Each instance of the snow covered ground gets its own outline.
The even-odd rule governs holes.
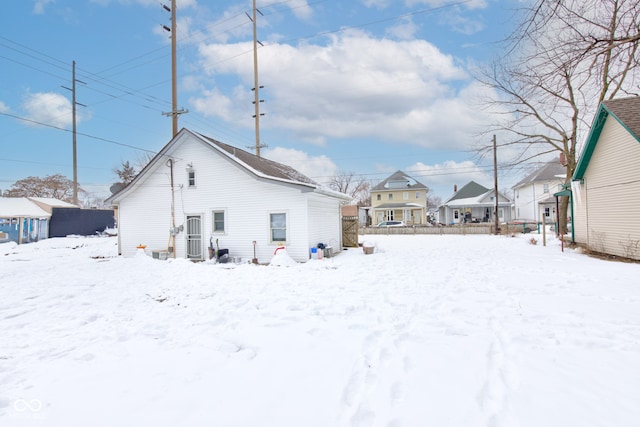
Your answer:
[[[463,427],[640,426],[640,265],[594,259],[560,247],[556,239],[546,246],[528,244],[529,236],[364,236],[377,247],[373,256],[352,248],[333,258],[286,267],[198,263],[181,260],[157,261],[148,256],[116,257],[116,238],[58,238],[20,246],[0,244],[0,426],[105,426],[305,426],[459,426]]]

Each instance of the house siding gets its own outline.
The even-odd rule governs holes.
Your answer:
[[[338,200],[334,200],[323,197],[320,197],[316,194],[311,193],[307,196],[308,200],[309,216],[315,220],[309,222],[309,248],[317,246],[318,243],[322,243],[333,248],[334,253],[339,251],[341,247],[341,243],[340,239],[336,239],[336,236],[341,236],[340,204]]]
[[[186,216],[193,215],[202,215],[202,244],[203,258],[208,258],[207,248],[210,243],[222,249],[229,249],[230,256],[248,260],[254,257],[254,240],[256,255],[259,262],[270,262],[279,243],[270,241],[270,213],[285,213],[287,221],[287,239],[284,243],[290,256],[300,262],[308,261],[310,244],[340,240],[339,198],[318,194],[310,187],[260,178],[203,142],[187,133],[175,141],[166,155],[175,159],[174,173],[175,225],[185,227],[176,237],[176,257],[184,259],[186,246]],[[147,245],[147,251],[167,249],[170,236],[171,212],[170,170],[166,160],[162,160],[143,174],[144,180],[136,183],[135,193],[122,197],[119,207],[120,241],[121,252],[125,257],[135,254],[137,244]],[[225,231],[213,233],[213,211],[225,211]],[[187,168],[195,172],[195,186],[190,187]]]
[[[640,208],[640,144],[616,120],[609,118],[604,125],[588,167],[585,172],[580,199],[573,197],[578,212],[575,237],[578,242],[586,243],[591,250],[631,258],[640,259],[640,247],[636,247],[640,239],[640,224],[636,221]]]
[[[541,222],[543,210],[539,205],[540,202],[550,197],[556,192],[561,190],[563,180],[553,180],[551,181],[537,182],[522,186],[514,189],[514,196],[515,218],[522,219],[533,219]],[[544,185],[548,183],[548,192],[544,192]]]

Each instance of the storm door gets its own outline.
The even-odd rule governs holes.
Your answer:
[[[201,260],[203,259],[203,246],[202,223],[202,216],[198,215],[186,216],[186,259]]]

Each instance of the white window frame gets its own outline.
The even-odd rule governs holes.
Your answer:
[[[288,234],[289,226],[289,214],[286,210],[284,211],[270,211],[268,214],[268,220],[269,240],[270,244],[282,244],[286,245],[288,241],[289,232]],[[284,230],[285,232],[285,236],[284,240],[273,240],[273,232],[275,228],[272,228],[272,215],[285,215],[285,226]]]
[[[227,220],[228,218],[226,209],[212,209],[211,212],[211,230],[212,234],[219,235],[226,235],[227,233]],[[216,224],[215,217],[216,213],[222,213],[223,215],[223,230],[216,230],[215,226]]]
[[[403,200],[408,200],[409,198],[409,193],[407,192],[403,192]]]
[[[196,186],[196,177],[195,170],[191,169],[187,171],[187,183],[189,188],[195,188]]]

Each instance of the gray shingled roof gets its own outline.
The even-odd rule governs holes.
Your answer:
[[[629,131],[633,133],[636,138],[640,139],[640,114],[637,113],[640,109],[640,97],[637,96],[633,97],[604,101],[603,103],[608,110],[616,116],[619,120]]]
[[[563,176],[566,175],[566,167],[561,164],[557,161],[552,161],[537,169],[533,172],[528,175],[523,179],[511,188],[515,188],[537,182],[543,182],[557,180],[559,175]]]
[[[412,189],[428,189],[428,187],[410,176],[402,171],[400,169],[384,180],[373,187],[370,191],[378,191],[397,190],[400,188],[389,188],[388,186],[389,182],[396,181],[405,181],[409,183],[403,188]]]
[[[233,156],[253,169],[265,175],[275,178],[289,180],[307,184],[318,185],[316,182],[289,166],[257,156],[248,152],[221,142],[214,139],[198,133],[199,136],[208,142],[215,145]]]
[[[448,199],[446,200],[445,204],[451,201],[459,199],[465,199],[470,198],[477,197],[484,194],[489,191],[489,189],[473,181],[471,181],[462,187]]]

